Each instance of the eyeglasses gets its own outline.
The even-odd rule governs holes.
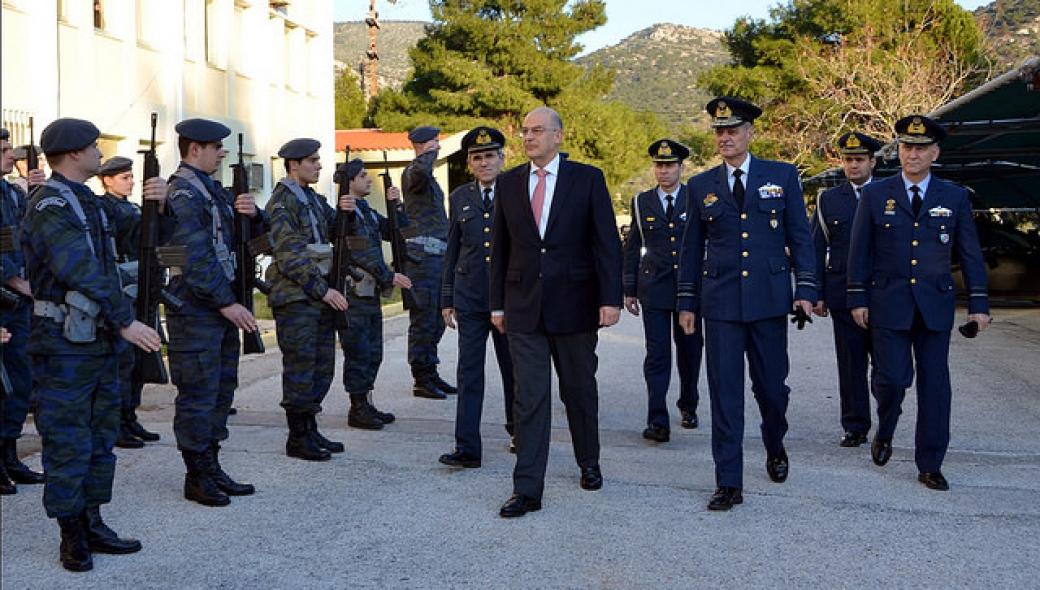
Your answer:
[[[521,128],[520,133],[521,137],[536,137],[541,135],[548,131],[556,131],[556,128],[548,128],[541,126],[530,128]]]

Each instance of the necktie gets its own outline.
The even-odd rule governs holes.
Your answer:
[[[673,217],[674,213],[674,196],[670,194],[665,197],[667,204],[665,213],[668,220],[671,221]]]
[[[919,215],[922,205],[922,199],[920,193],[920,187],[916,185],[911,185],[910,190],[913,194],[911,201],[912,208],[915,219]]]
[[[538,178],[531,201],[532,210],[536,227],[540,232],[541,220],[541,216],[545,198],[546,186],[546,169],[538,168],[535,172]]]
[[[739,210],[743,210],[745,197],[745,188],[741,180],[742,173],[744,172],[740,169],[733,170],[734,182],[732,193],[737,202]]]
[[[861,197],[861,193],[862,187],[855,187],[854,189],[857,200],[858,201]]]
[[[490,211],[491,207],[491,188],[484,187],[483,192],[483,206],[485,211]]]

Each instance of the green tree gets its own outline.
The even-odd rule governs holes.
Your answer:
[[[355,74],[350,70],[345,70],[336,80],[334,89],[335,111],[335,124],[337,129],[348,129],[361,127],[365,119],[367,108],[366,102]]]
[[[904,114],[929,112],[958,94],[989,72],[983,36],[971,13],[957,6],[953,0],[791,0],[771,10],[769,21],[740,18],[725,36],[734,63],[707,71],[699,81],[714,93],[740,96],[755,101],[765,109],[756,146],[761,155],[790,159],[814,173],[828,165],[826,148],[842,133],[855,128],[884,138],[891,137],[893,123]]]
[[[543,103],[559,111],[567,129],[564,149],[575,159],[602,166],[611,187],[628,178],[646,159],[638,159],[658,126],[655,120],[619,104],[603,100],[613,83],[613,74],[600,67],[586,69],[572,60],[582,50],[575,37],[606,23],[604,0],[430,0],[433,22],[427,29],[427,34],[410,53],[415,74],[401,91],[384,90],[370,105],[370,123],[386,129],[405,129],[417,124],[437,124],[449,132],[466,129],[478,124],[496,125],[507,134],[509,163],[522,160],[518,131],[525,113]]]

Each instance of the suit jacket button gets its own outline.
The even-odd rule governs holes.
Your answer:
[[[742,251],[742,255],[745,259],[746,258],[749,256],[749,252],[747,251]]]
[[[741,213],[740,217],[742,220],[746,220],[747,218],[747,213]]]
[[[679,268],[678,264],[673,264],[673,269],[677,269]]]
[[[491,261],[491,257],[489,256],[485,256],[485,262],[489,262],[488,263]]]
[[[918,260],[914,259],[911,260],[911,265],[914,266],[915,266],[918,264]]]
[[[491,229],[490,227],[485,227],[484,230],[485,233],[490,233]]]
[[[920,245],[919,244],[918,240],[914,239],[916,240],[912,240],[912,246],[916,247],[916,246]]]
[[[484,246],[485,248],[489,248],[491,246],[490,242],[484,242]]]
[[[749,271],[747,270],[743,270],[741,273],[742,276],[746,278],[747,277],[749,276]]]
[[[545,248],[541,248],[540,251],[543,255],[544,254],[546,253],[546,249]]]
[[[910,284],[913,285],[915,285],[917,283],[916,278],[911,278],[910,280]]]
[[[915,228],[919,227],[919,223],[918,222],[914,222],[914,224],[913,224]]]
[[[741,236],[743,239],[747,239],[749,237],[749,233],[747,232],[742,232]]]

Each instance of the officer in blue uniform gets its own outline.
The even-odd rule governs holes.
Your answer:
[[[959,261],[968,293],[968,318],[976,330],[984,330],[989,323],[986,271],[966,189],[932,175],[930,169],[940,152],[938,144],[946,135],[945,129],[927,117],[913,114],[896,122],[901,174],[866,185],[859,203],[853,226],[848,275],[848,305],[857,324],[871,330],[878,373],[873,385],[878,407],[878,426],[871,448],[874,463],[884,466],[892,455],[892,440],[906,390],[913,383],[916,364],[918,405],[914,454],[920,482],[932,490],[947,490],[950,486],[940,470],[949,441],[951,393],[948,357],[951,331],[955,315],[955,295],[951,267],[954,256]]]
[[[217,170],[226,153],[221,141],[231,133],[222,123],[203,119],[189,119],[176,124],[181,163],[170,179],[169,205],[176,219],[176,228],[168,244],[184,247],[187,259],[183,267],[172,269],[168,291],[185,303],[178,311],[167,309],[166,315],[170,338],[169,357],[171,380],[177,388],[173,430],[187,470],[184,486],[184,498],[209,506],[224,506],[230,503],[229,496],[243,496],[255,493],[254,485],[235,482],[219,464],[220,442],[228,438],[227,419],[238,383],[239,331],[257,331],[257,323],[251,312],[237,300],[232,288],[236,266],[231,250],[235,241],[235,211],[252,218],[252,235],[262,234],[267,228],[267,214],[256,207],[252,195],[245,193],[233,196],[210,176]]]
[[[121,538],[101,520],[100,505],[110,501],[116,459],[112,450],[119,424],[120,398],[117,373],[117,345],[120,338],[151,353],[160,350],[160,337],[153,329],[135,320],[132,304],[123,294],[116,264],[115,239],[137,231],[137,224],[110,220],[96,197],[84,182],[99,171],[100,155],[96,142],[100,132],[92,123],[78,119],[58,119],[42,130],[41,143],[53,173],[43,186],[35,189],[26,214],[21,238],[28,276],[34,295],[32,331],[29,347],[37,397],[36,424],[41,436],[43,462],[46,474],[43,502],[48,516],[58,520],[62,538],[60,555],[63,566],[73,572],[92,569],[92,553],[132,553],[142,549],[139,541]],[[145,185],[145,197],[163,201],[166,185],[158,177]]]
[[[0,305],[0,323],[11,333],[11,340],[4,346],[2,359],[13,388],[5,397],[0,396],[0,494],[16,493],[15,483],[28,484],[43,484],[44,474],[32,470],[18,459],[17,442],[28,412],[32,387],[32,377],[27,347],[30,330],[31,302],[31,289],[25,274],[24,256],[18,243],[18,235],[26,210],[28,199],[21,186],[7,182],[6,176],[13,170],[14,160],[8,129],[0,129],[0,144],[2,151],[0,166],[0,225],[12,233],[12,247],[0,255],[0,288],[3,296]]]
[[[690,210],[681,253],[677,303],[682,327],[688,335],[695,331],[696,308],[704,317],[706,357],[712,414],[712,447],[718,487],[707,506],[711,510],[727,510],[742,502],[743,468],[742,443],[744,427],[744,360],[747,356],[754,395],[762,417],[761,432],[767,455],[766,467],[769,477],[777,484],[786,480],[790,464],[782,441],[787,429],[786,412],[790,390],[785,383],[789,369],[786,316],[792,310],[791,271],[794,266],[795,281],[794,306],[807,317],[816,299],[815,261],[811,235],[797,169],[790,164],[754,158],[747,150],[753,135],[753,122],[762,112],[756,105],[735,98],[718,97],[707,104],[723,164],[692,178],[689,183]]]
[[[687,335],[679,328],[676,307],[679,249],[688,218],[689,203],[688,190],[681,182],[684,160],[689,157],[689,148],[671,139],[661,139],[649,145],[648,152],[654,164],[654,173],[659,186],[636,195],[631,204],[632,226],[625,244],[623,282],[626,309],[635,316],[642,314],[646,345],[643,369],[648,395],[647,428],[642,432],[645,439],[666,443],[671,436],[666,400],[671,374],[672,344],[673,338],[680,384],[679,407],[683,428],[696,428],[698,422],[696,412],[699,396],[697,391],[703,342],[702,330]]]
[[[505,162],[503,149],[506,141],[504,135],[496,129],[482,126],[473,129],[463,137],[461,144],[467,155],[468,167],[476,179],[459,187],[450,196],[450,225],[441,292],[442,315],[446,326],[459,331],[459,354],[457,370],[458,393],[454,451],[443,455],[438,459],[443,464],[462,467],[480,467],[482,451],[479,427],[485,390],[485,358],[488,335],[492,338],[505,396],[506,430],[513,437],[513,367],[506,336],[492,326],[488,296],[491,240],[496,181]],[[511,439],[510,450],[516,449]]]
[[[871,423],[868,372],[871,362],[871,339],[869,331],[862,329],[853,321],[846,299],[846,270],[851,234],[852,223],[863,187],[871,182],[876,162],[875,154],[883,145],[877,140],[860,132],[849,132],[839,138],[836,144],[841,155],[846,182],[825,191],[817,197],[816,209],[812,219],[813,238],[816,251],[816,274],[819,284],[814,314],[823,317],[830,315],[832,319],[838,370],[841,419],[844,435],[839,444],[843,447],[857,447],[866,442]]]
[[[457,389],[439,377],[437,348],[445,328],[440,312],[439,300],[444,256],[447,247],[448,221],[444,201],[444,194],[432,171],[439,153],[438,127],[420,126],[410,131],[408,136],[417,157],[403,170],[401,182],[405,208],[412,226],[402,232],[407,243],[406,273],[414,286],[407,292],[403,293],[404,303],[409,312],[408,359],[415,382],[412,393],[416,396],[432,399],[445,399],[447,395],[457,393]]]

